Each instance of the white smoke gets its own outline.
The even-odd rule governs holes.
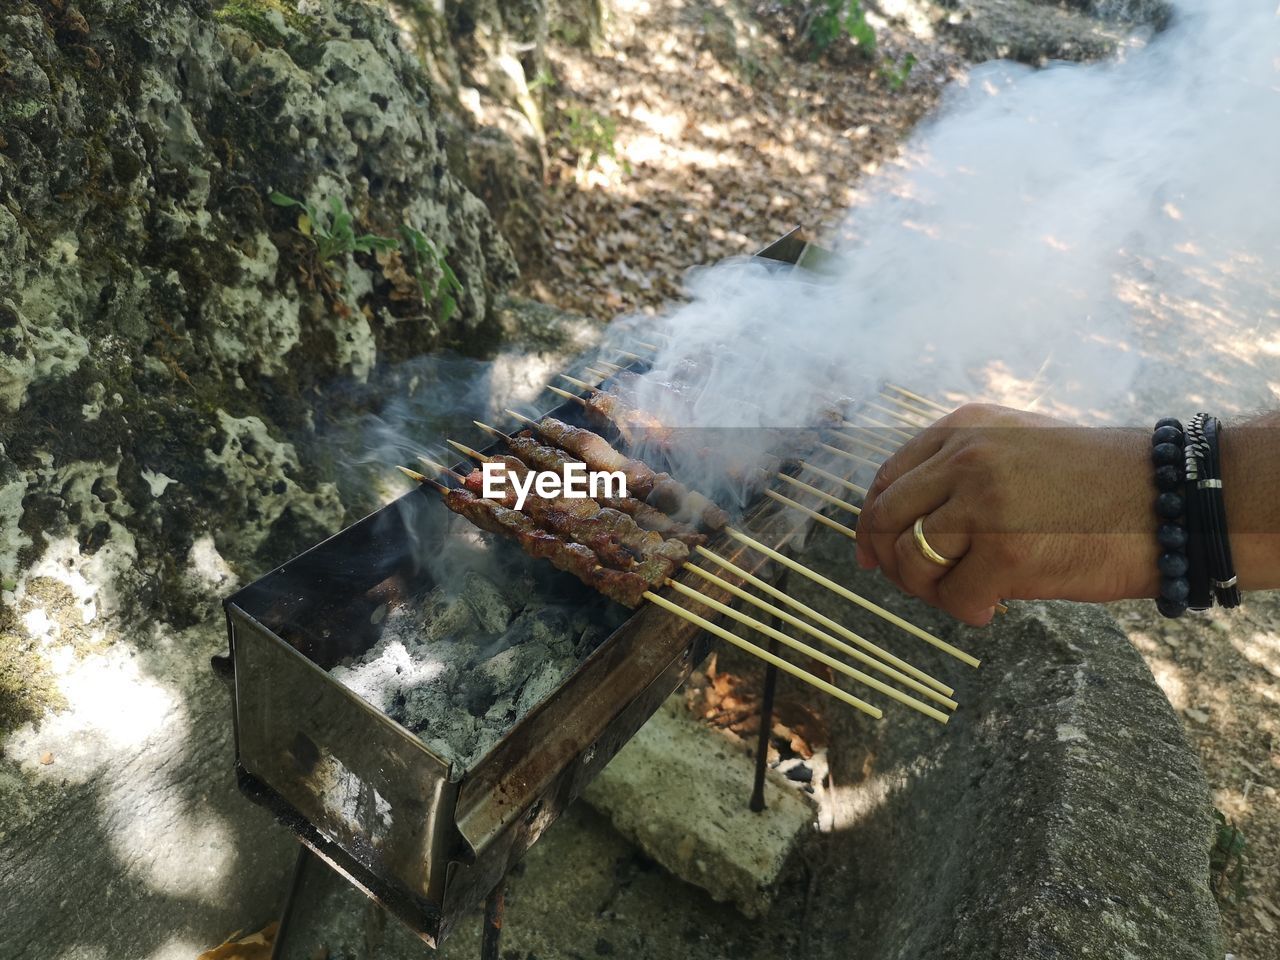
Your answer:
[[[1002,61],[981,65],[950,90],[937,116],[909,142],[901,165],[872,182],[850,214],[830,276],[736,262],[699,270],[690,278],[690,300],[659,323],[663,348],[636,399],[672,427],[749,428],[810,425],[834,397],[865,395],[886,378],[952,400],[968,397],[1039,406],[1080,420],[1136,422],[1218,399],[1218,412],[1275,404],[1280,394],[1280,24],[1274,0],[1178,0],[1171,28],[1104,64],[1055,64],[1038,70]],[[667,387],[697,364],[695,385],[677,394]]]

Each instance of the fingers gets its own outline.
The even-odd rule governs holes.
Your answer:
[[[912,550],[918,554],[912,535],[912,526],[917,518],[928,515],[946,503],[952,492],[950,478],[935,460],[926,462],[897,479],[864,507],[858,523],[858,542],[868,544],[882,571],[892,580],[901,584],[900,558],[895,545],[905,535],[911,542]]]
[[[938,583],[954,570],[954,566],[944,566],[928,558],[915,541],[914,523],[900,534],[894,544],[896,567],[896,582],[902,589],[935,605],[939,605],[937,590]],[[929,546],[942,556],[959,559],[965,556],[970,546],[970,535],[964,527],[962,516],[954,501],[949,501],[923,518],[922,531]]]
[[[986,626],[994,616],[996,602],[1000,600],[1001,593],[998,586],[999,573],[987,559],[986,550],[972,550],[935,585],[936,605],[960,620],[974,626]]]
[[[893,564],[893,543],[899,530],[894,530],[890,521],[878,512],[885,508],[877,506],[891,487],[896,490],[899,482],[933,457],[942,447],[946,434],[935,427],[926,430],[905,443],[894,455],[882,463],[865,497],[858,531],[866,529],[872,532],[872,537],[859,537],[858,556],[860,565],[867,569],[880,565]],[[910,518],[909,522],[941,503],[945,496],[917,497],[929,502]],[[894,507],[895,520],[903,508]],[[879,537],[873,535],[878,531],[884,535]],[[898,500],[898,490],[893,497]],[[867,524],[869,515],[872,521]]]

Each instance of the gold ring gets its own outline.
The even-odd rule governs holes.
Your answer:
[[[922,515],[915,522],[913,526],[913,537],[918,548],[925,558],[934,563],[946,567],[951,567],[958,563],[957,559],[946,557],[940,554],[927,542],[923,530],[923,522],[926,517]]]

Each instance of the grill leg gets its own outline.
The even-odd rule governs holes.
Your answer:
[[[489,894],[485,904],[481,951],[481,960],[499,960],[499,955],[505,906],[505,887],[506,881],[504,876]]]
[[[776,691],[779,671],[776,666],[768,665],[762,684],[760,727],[757,744],[752,794],[749,801],[749,809],[753,812],[763,812],[766,807],[764,791]],[[785,592],[788,584],[788,568],[783,568],[775,579],[774,586]],[[771,638],[768,647],[769,652],[778,655],[780,646],[776,639]],[[784,623],[771,616],[768,621],[776,628],[781,629]],[[783,551],[789,555],[791,551],[783,546]]]
[[[758,813],[766,808],[764,789],[772,724],[774,700],[779,670],[775,665],[769,665],[766,670],[763,685],[759,732],[756,752],[753,788],[749,803],[749,810]],[[770,638],[768,651],[777,655],[779,647],[778,640]]]
[[[314,860],[314,856],[305,844],[299,843],[298,850],[285,902],[282,908],[278,926],[271,953],[271,960],[278,960],[285,956],[285,946],[295,912],[299,893],[304,883],[306,873]]]

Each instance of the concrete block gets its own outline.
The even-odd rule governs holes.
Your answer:
[[[771,770],[766,783],[766,810],[757,814],[748,809],[755,762],[744,747],[689,716],[677,692],[614,759],[585,792],[584,799],[610,818],[616,829],[674,875],[707,891],[715,900],[731,902],[749,916],[758,917],[767,911],[775,884],[797,842],[813,828],[817,810],[808,797]]]

